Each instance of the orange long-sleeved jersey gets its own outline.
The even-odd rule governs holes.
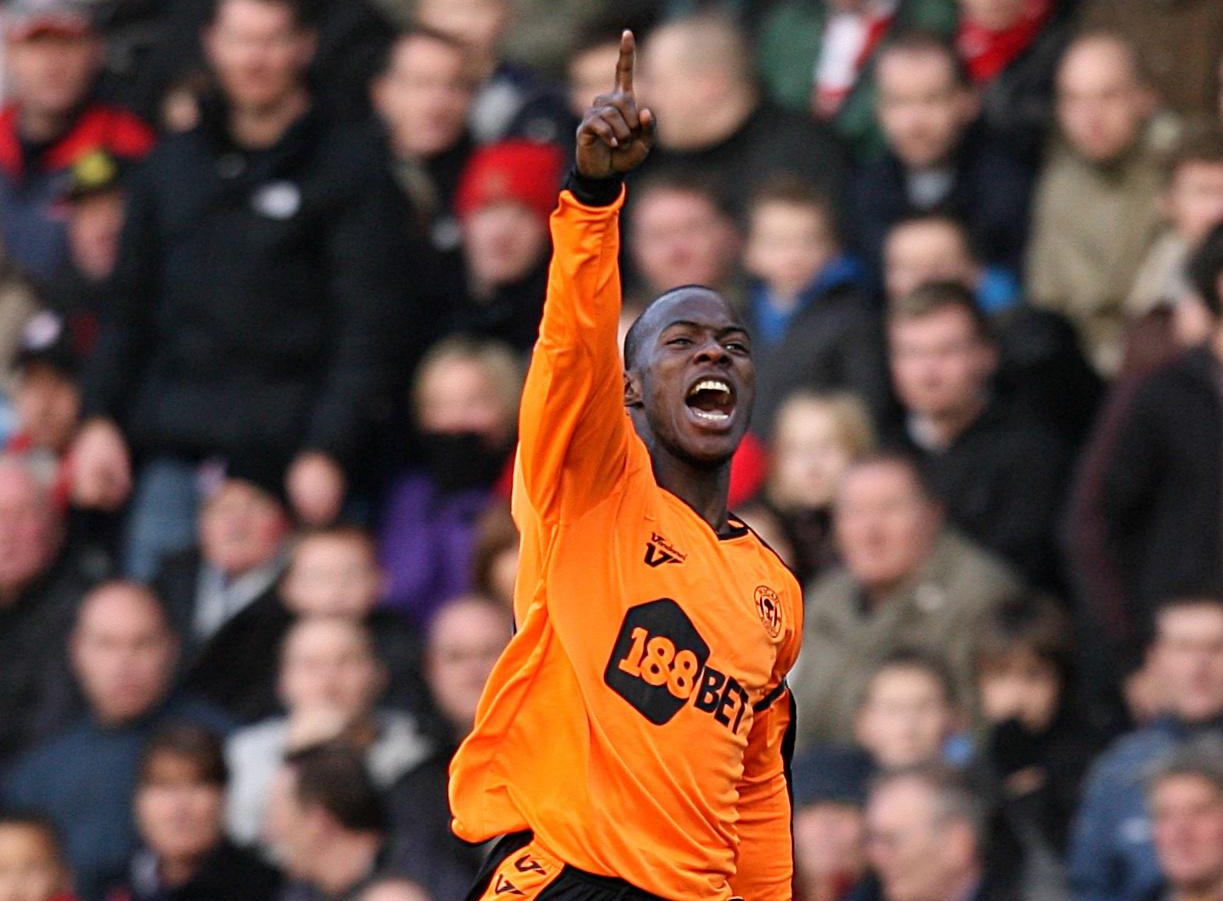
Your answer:
[[[486,684],[473,730],[452,761],[450,791],[455,833],[472,842],[530,828],[540,847],[578,869],[618,878],[667,899],[789,900],[792,868],[789,803],[782,748],[792,713],[784,677],[799,652],[802,609],[798,584],[773,552],[744,526],[721,538],[695,511],[655,482],[648,454],[623,407],[623,370],[616,344],[620,300],[618,219],[623,197],[607,208],[583,206],[566,190],[551,221],[554,251],[541,330],[524,390],[513,503],[523,542],[514,609],[519,628]]]

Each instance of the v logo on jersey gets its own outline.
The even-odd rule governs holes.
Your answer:
[[[656,533],[651,533],[651,537],[647,544],[644,560],[645,564],[653,568],[666,564],[675,564],[682,563],[687,556],[679,551],[662,536]]]
[[[529,853],[525,853],[517,858],[514,863],[516,869],[521,873],[534,872],[542,873],[545,872],[543,866],[532,858]]]
[[[519,889],[502,874],[498,873],[496,877],[495,888],[495,894],[500,895],[510,893],[517,895],[525,894]]]

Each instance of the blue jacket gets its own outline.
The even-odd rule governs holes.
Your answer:
[[[1149,895],[1162,881],[1152,841],[1144,787],[1150,769],[1157,761],[1206,728],[1223,728],[1223,716],[1205,726],[1194,727],[1166,716],[1117,740],[1094,764],[1088,778],[1071,838],[1068,856],[1068,873],[1075,901],[1137,901]]]

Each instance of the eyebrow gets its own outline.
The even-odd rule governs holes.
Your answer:
[[[660,331],[660,333],[665,331],[673,327],[680,326],[697,329],[705,329],[711,327],[707,324],[703,324],[688,320],[679,319],[669,322],[664,325]],[[749,334],[745,327],[741,325],[730,325],[718,329],[716,333],[720,338],[732,333],[738,333],[750,338]]]

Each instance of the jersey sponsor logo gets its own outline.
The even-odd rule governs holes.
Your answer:
[[[665,725],[688,703],[732,731],[737,733],[749,703],[749,695],[736,679],[707,664],[710,649],[689,618],[673,599],[663,598],[629,608],[605,669],[604,682],[654,725]]]
[[[777,592],[766,586],[761,585],[755,589],[755,602],[761,621],[770,637],[775,639],[780,635],[782,624],[781,602]]]
[[[544,873],[545,871],[542,865],[531,857],[530,852],[521,854],[513,863],[518,872],[526,873],[531,872]]]
[[[676,564],[684,562],[686,555],[680,552],[662,536],[656,533],[651,533],[651,537],[647,544],[644,559],[645,564],[653,568],[666,564]]]

